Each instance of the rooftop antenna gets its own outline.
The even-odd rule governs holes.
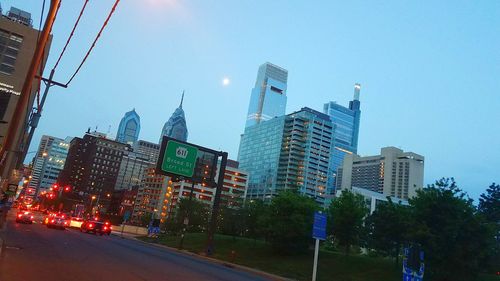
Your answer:
[[[185,90],[183,90],[180,104],[179,108],[183,108],[182,107],[184,96]]]

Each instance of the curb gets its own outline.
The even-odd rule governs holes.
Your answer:
[[[216,264],[224,266],[229,268],[236,269],[257,275],[276,281],[296,281],[293,279],[287,278],[276,275],[256,269],[241,265],[209,257],[197,254],[186,250],[182,250],[164,245],[156,243],[152,243],[140,240],[135,237],[129,237],[123,236],[123,238],[140,242],[144,244],[155,246],[155,247],[167,249],[187,256],[193,257],[207,261]],[[120,234],[111,234],[120,237]]]

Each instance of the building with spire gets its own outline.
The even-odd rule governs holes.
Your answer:
[[[178,108],[174,112],[169,119],[164,125],[160,136],[159,143],[161,143],[163,136],[167,136],[181,141],[187,141],[188,133],[185,116],[182,106],[183,102],[184,95],[184,91],[183,91],[180,104]]]
[[[252,126],[271,119],[277,117],[285,115],[287,99],[286,93],[287,85],[288,71],[276,65],[267,62],[259,67],[258,73],[254,88],[252,89],[246,123],[246,127]]]
[[[361,85],[357,83],[354,86],[354,95],[353,100],[349,102],[349,107],[347,108],[332,101],[324,104],[324,113],[329,115],[334,127],[334,149],[332,153],[332,158],[330,170],[334,175],[331,179],[334,181],[329,184],[335,186],[335,182],[337,175],[337,169],[342,166],[342,163],[346,154],[356,154],[357,152],[358,141],[360,121],[360,102],[359,100]]]
[[[134,108],[132,111],[127,112],[121,120],[117,132],[116,141],[127,144],[132,145],[138,140],[140,129],[140,117],[136,112]]]

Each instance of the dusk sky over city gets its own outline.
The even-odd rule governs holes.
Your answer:
[[[361,156],[379,154],[382,146],[394,146],[426,156],[424,184],[429,184],[442,177],[455,177],[459,185],[475,199],[494,181],[500,181],[500,112],[497,108],[500,104],[500,1],[309,1],[252,1],[130,0],[121,2],[93,52],[79,74],[67,89],[52,87],[30,150],[36,151],[41,135],[65,136],[82,136],[89,127],[105,133],[110,129],[113,138],[125,112],[135,109],[141,118],[140,139],[157,142],[164,124],[179,105],[181,94],[185,89],[184,107],[189,133],[188,142],[228,152],[230,158],[237,159],[240,136],[243,132],[251,90],[254,85],[259,65],[268,61],[288,70],[287,114],[308,106],[321,112],[325,102],[334,101],[346,106],[353,96],[354,83],[361,83],[361,121],[358,152]],[[82,59],[114,2],[110,0],[90,1],[73,40],[55,75],[56,81],[65,83]],[[64,44],[84,1],[65,0],[62,4],[54,26],[52,46],[45,72],[47,76]],[[31,13],[36,28],[40,19],[42,0],[5,0],[0,2],[4,10],[14,6]],[[33,154],[29,154],[26,161],[31,161]]]

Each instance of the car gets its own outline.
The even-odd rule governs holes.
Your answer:
[[[69,222],[69,227],[80,228],[83,223],[83,218],[77,217],[71,217],[70,224]]]
[[[109,222],[105,222],[96,220],[89,220],[83,222],[80,229],[81,232],[91,233],[103,235],[105,234],[110,235],[112,228],[111,224]]]
[[[63,214],[56,214],[48,220],[47,224],[46,224],[48,228],[55,228],[64,230],[68,225],[68,221],[66,220],[66,216]]]
[[[49,212],[48,212],[44,218],[42,223],[46,225],[48,224],[49,220],[53,218],[56,214],[57,213]]]
[[[33,222],[34,217],[32,213],[28,211],[21,211],[17,213],[16,218],[16,223],[25,223],[32,224]]]

